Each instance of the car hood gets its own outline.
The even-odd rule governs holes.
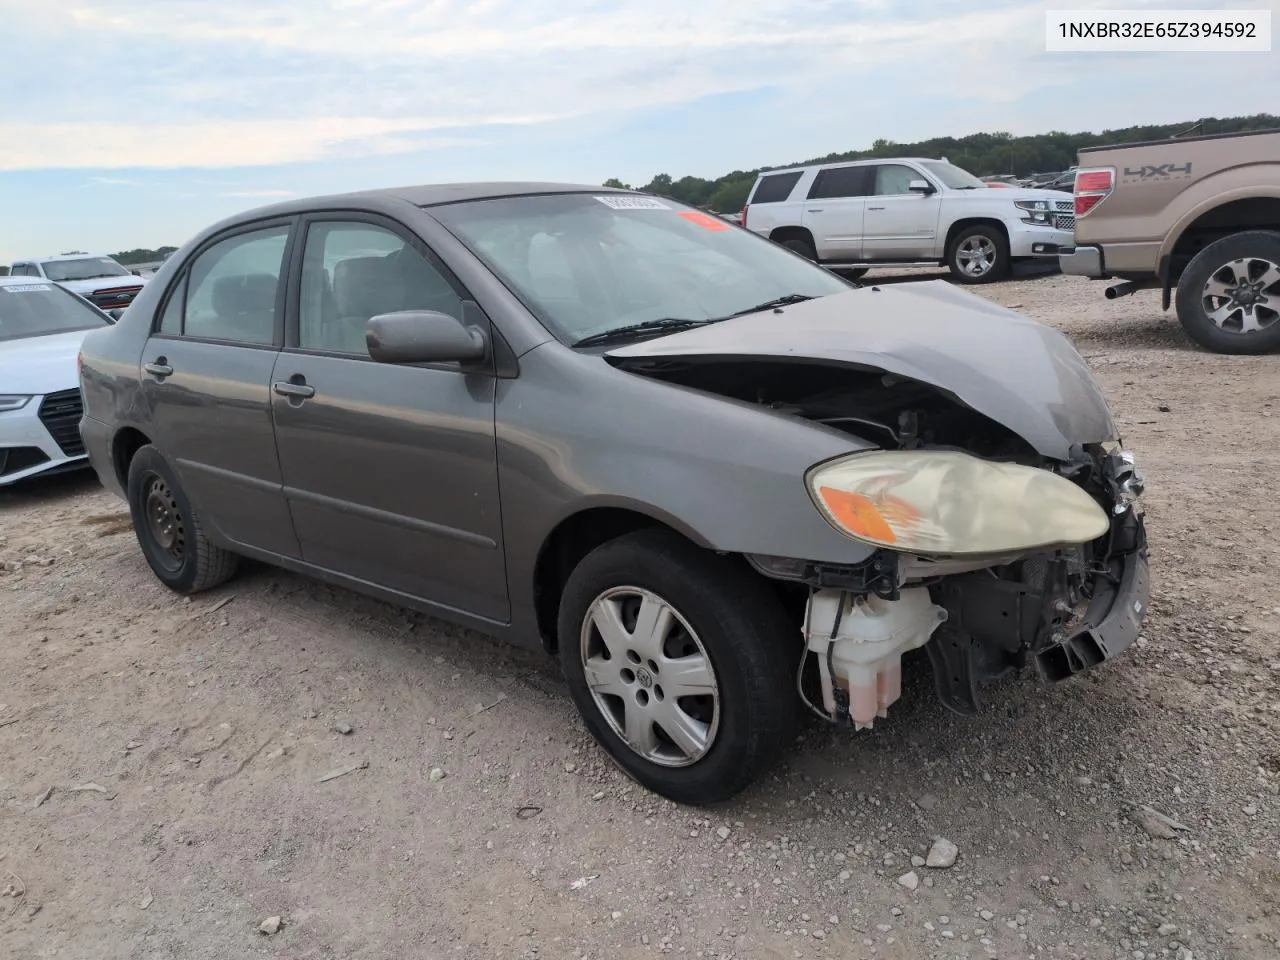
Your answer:
[[[91,329],[55,334],[0,341],[0,393],[40,395],[75,388],[78,384],[77,357],[82,342]]]
[[[1083,358],[1062,333],[940,280],[879,287],[868,286],[782,308],[748,315],[610,350],[604,357],[622,369],[653,360],[771,359],[871,369],[929,384],[1022,437],[1043,456],[1063,461],[1073,459],[1080,445],[1119,439],[1104,395]]]
[[[87,296],[102,290],[143,286],[147,278],[131,275],[125,276],[107,277],[67,281],[56,281],[62,287],[82,296]]]
[[[1043,200],[1053,202],[1073,202],[1073,194],[1067,191],[1038,188],[1011,187],[1000,190],[1000,198],[1014,201],[1027,200]]]

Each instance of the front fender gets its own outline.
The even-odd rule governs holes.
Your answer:
[[[625,508],[663,522],[702,546],[721,552],[764,554],[844,564],[863,562],[874,551],[834,530],[812,503],[803,480],[806,470],[815,463],[872,446],[844,433],[741,402],[617,370],[599,357],[573,354],[554,344],[523,355],[520,378],[500,382],[495,414],[504,539],[512,603],[532,605],[534,570],[543,544],[564,518],[595,506]]]

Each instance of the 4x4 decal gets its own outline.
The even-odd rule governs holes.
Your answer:
[[[1122,172],[1125,179],[1131,178],[1143,180],[1154,178],[1172,178],[1176,173],[1185,176],[1190,176],[1193,165],[1189,162],[1184,164],[1164,163],[1156,165],[1147,164],[1136,168],[1126,166]]]

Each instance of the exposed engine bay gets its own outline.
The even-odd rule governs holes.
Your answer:
[[[813,711],[830,722],[866,729],[900,696],[902,655],[923,648],[931,663],[938,696],[947,707],[964,715],[978,711],[982,686],[1012,671],[1032,667],[1048,683],[1064,680],[1113,656],[1134,641],[1147,598],[1145,533],[1138,505],[1143,483],[1128,454],[1096,444],[1075,447],[1068,462],[1043,457],[1022,437],[937,387],[880,370],[774,359],[742,358],[660,359],[627,363],[636,372],[828,426],[886,450],[956,450],[985,459],[1051,471],[1082,488],[1111,517],[1108,533],[1092,542],[1057,549],[982,556],[920,555],[882,548],[863,564],[843,566],[756,555],[748,559],[761,574],[807,587],[803,628],[805,652],[796,681],[801,695]]]

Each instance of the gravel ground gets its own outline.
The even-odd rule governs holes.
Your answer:
[[[758,788],[717,810],[683,809],[639,790],[588,741],[550,661],[419,616],[275,570],[253,568],[225,587],[186,602],[162,590],[141,559],[122,504],[81,475],[0,492],[0,950],[1,957],[118,958],[623,958],[663,954],[728,958],[1268,958],[1280,956],[1280,522],[1271,492],[1280,470],[1280,383],[1275,358],[1230,358],[1194,350],[1152,293],[1107,303],[1098,284],[1054,276],[1004,283],[982,293],[1070,333],[1098,373],[1147,478],[1154,585],[1147,631],[1130,654],[1088,676],[1048,689],[1021,678],[992,691],[980,717],[959,719],[935,703],[924,664],[909,668],[903,699],[870,734],[807,728],[786,765]],[[938,837],[959,850],[950,868],[924,864]]]

